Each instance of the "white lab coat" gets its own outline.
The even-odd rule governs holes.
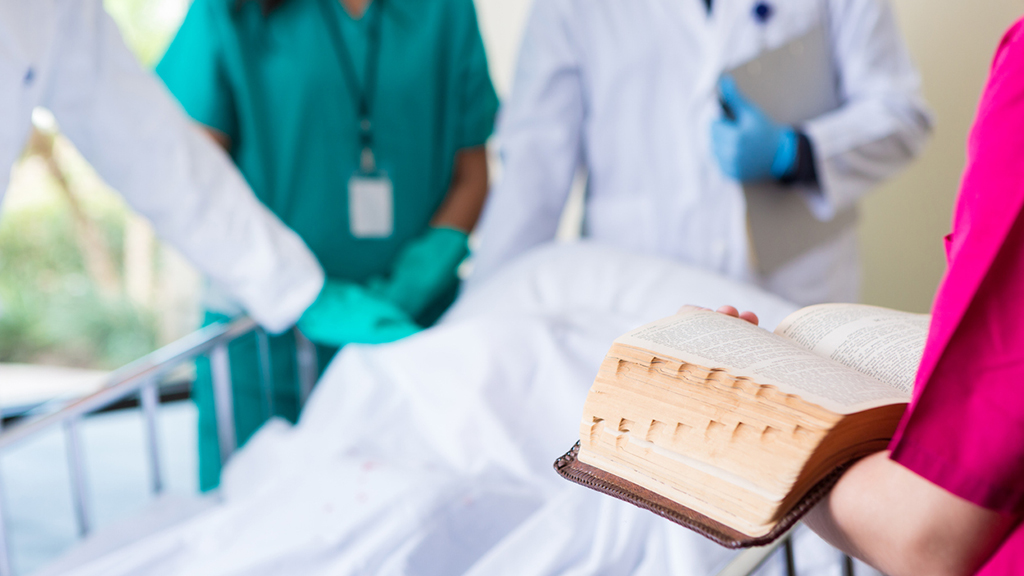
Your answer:
[[[584,166],[588,175],[584,234],[629,249],[667,256],[744,281],[755,282],[795,302],[854,301],[858,298],[859,272],[856,232],[852,224],[822,245],[790,261],[765,278],[756,273],[749,251],[745,198],[739,185],[722,174],[711,152],[710,123],[720,115],[714,91],[721,74],[822,24],[830,32],[843,107],[800,126],[813,143],[820,190],[802,190],[814,214],[823,221],[852,206],[875,185],[899,171],[921,150],[930,130],[930,117],[919,94],[919,80],[886,0],[770,0],[774,16],[760,24],[752,14],[759,0],[716,0],[710,18],[702,0],[537,0],[527,26],[513,90],[501,113],[497,137],[503,162],[501,181],[492,189],[480,227],[472,284],[531,247],[553,238],[577,167]]]
[[[151,221],[158,235],[178,249],[224,290],[232,294],[253,318],[270,331],[283,331],[292,325],[317,296],[324,282],[324,271],[302,240],[258,201],[225,154],[193,126],[157,78],[141,69],[99,0],[0,0],[0,166],[8,172],[22,150],[31,131],[31,113],[37,105],[51,110],[64,133],[107,182],[122,194],[131,207]]]

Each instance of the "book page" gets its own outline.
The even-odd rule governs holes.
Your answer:
[[[839,414],[848,414],[874,407],[906,401],[903,396],[895,393],[892,388],[872,377],[813,353],[782,337],[743,321],[711,311],[697,310],[670,317],[637,329],[617,339],[616,343],[648,350],[658,355],[711,369],[723,369],[734,376],[749,378],[759,384],[776,386],[782,392],[795,395]]]
[[[775,332],[817,355],[829,358],[888,384],[909,399],[926,342],[930,319],[928,315],[909,313],[871,306],[851,304],[824,304],[801,309],[788,317],[779,325]]]

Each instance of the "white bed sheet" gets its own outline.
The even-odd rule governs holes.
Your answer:
[[[630,328],[672,313],[683,303],[713,306],[729,303],[757,311],[771,328],[796,307],[764,292],[663,260],[579,242],[540,249],[462,298],[438,327],[389,346],[347,346],[324,375],[296,427],[272,420],[227,466],[222,491],[224,503],[195,518],[68,572],[73,576],[258,575],[341,575],[468,576],[627,575],[713,575],[733,554],[690,532],[633,507],[566,482],[552,471],[552,462],[575,442],[583,401],[609,342]],[[808,533],[797,544],[801,574],[839,574],[837,554]],[[761,572],[779,573],[773,563]]]

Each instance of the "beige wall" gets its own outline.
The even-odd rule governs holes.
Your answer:
[[[935,114],[936,131],[923,156],[910,169],[871,195],[864,204],[861,232],[865,272],[863,297],[866,302],[914,311],[927,311],[945,266],[941,238],[948,232],[952,206],[964,161],[965,140],[993,53],[1003,32],[1014,20],[1024,14],[1024,0],[891,0],[923,78],[925,95]],[[488,48],[495,83],[503,97],[511,85],[515,56],[530,0],[477,0],[483,34]]]
[[[515,63],[526,18],[533,0],[475,0],[482,34],[486,47],[493,81],[500,96],[504,99],[511,87]]]
[[[935,113],[936,129],[933,138],[921,159],[903,174],[877,191],[864,204],[861,232],[865,270],[863,297],[865,302],[914,311],[927,311],[945,268],[941,237],[949,232],[951,212],[964,162],[965,141],[988,70],[991,57],[1003,32],[1017,18],[1024,15],[1024,0],[894,0],[895,9],[913,55],[922,73],[925,96]]]

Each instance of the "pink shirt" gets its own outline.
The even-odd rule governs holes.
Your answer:
[[[891,445],[892,459],[953,494],[984,507],[1019,518],[1024,510],[1024,210],[1024,19],[1010,29],[999,47],[968,144],[967,165],[955,211],[952,234],[945,240],[949,267],[933,305],[933,319],[912,402]],[[1020,524],[979,574],[1024,574],[1024,528]]]

